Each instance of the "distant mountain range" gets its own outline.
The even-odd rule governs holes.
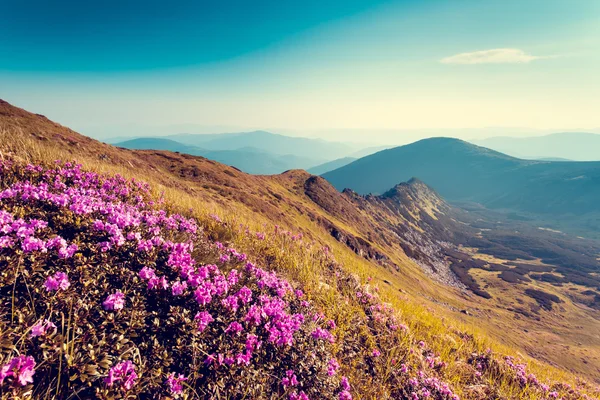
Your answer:
[[[384,193],[398,183],[416,177],[427,183],[447,199],[454,202],[475,202],[492,209],[502,209],[525,214],[553,223],[561,221],[585,230],[600,232],[600,162],[559,162],[524,160],[513,157],[457,139],[445,138],[434,138],[422,140],[412,144],[382,151],[355,161],[333,171],[328,172],[322,175],[339,190],[350,188],[361,194],[374,193]]]
[[[114,144],[117,146],[129,149],[144,150],[164,150],[200,156],[228,165],[233,166],[245,172],[253,174],[274,174],[283,172],[292,169],[306,169],[319,164],[323,162],[323,159],[303,157],[291,154],[281,155],[269,153],[257,148],[248,147],[232,150],[211,150],[191,145],[187,145],[170,139],[158,138],[138,138]]]
[[[321,174],[346,164],[356,159],[374,153],[390,146],[361,147],[361,145],[352,143],[332,142],[319,139],[287,136],[264,131],[247,132],[215,134],[181,134],[159,137],[122,138],[112,144],[120,147],[132,149],[165,150],[200,156],[232,166],[250,174],[277,174],[292,169],[303,169],[308,170],[316,166],[315,174]]]
[[[578,161],[600,161],[600,134],[580,132],[562,132],[543,136],[518,138],[514,137],[494,137],[482,140],[473,140],[472,143],[498,151],[516,157],[527,159],[564,159]]]

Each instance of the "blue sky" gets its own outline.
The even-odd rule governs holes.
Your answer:
[[[14,104],[45,115],[91,136],[168,133],[182,130],[200,132],[252,129],[269,129],[287,133],[359,140],[396,142],[437,132],[449,132],[460,137],[489,135],[492,130],[515,135],[566,129],[592,130],[600,128],[600,34],[600,2],[595,0],[542,0],[298,1],[173,1],[108,1],[100,2],[4,2],[0,16],[0,97]]]

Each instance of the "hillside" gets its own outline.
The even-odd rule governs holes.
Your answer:
[[[577,161],[600,161],[600,134],[581,132],[563,132],[543,136],[518,138],[512,137],[494,137],[481,140],[471,141],[475,144],[499,151],[517,157],[531,159],[540,159],[559,158]]]
[[[246,147],[233,150],[209,150],[199,147],[191,145],[187,145],[173,140],[161,138],[139,138],[117,143],[116,142],[115,146],[131,149],[146,150],[164,150],[200,156],[228,165],[233,166],[247,173],[254,174],[275,174],[283,172],[290,169],[306,169],[321,163],[322,159],[295,156],[291,154],[283,155],[273,154],[254,148]]]
[[[580,234],[597,236],[600,229],[598,198],[600,198],[600,162],[557,162],[522,160],[456,139],[444,138],[434,138],[379,152],[322,175],[339,190],[350,188],[360,193],[383,193],[397,183],[416,177],[426,182],[447,199],[454,202],[475,202],[491,209],[506,209],[538,220],[556,229],[564,227]]]
[[[32,389],[34,398],[62,398],[61,393],[80,392],[83,398],[123,398],[125,391],[134,396],[178,395],[178,384],[186,396],[211,397],[299,398],[301,392],[314,394],[309,398],[393,398],[428,397],[437,399],[544,398],[558,396],[571,400],[598,395],[593,387],[574,377],[599,378],[595,310],[577,305],[587,296],[580,284],[572,297],[545,280],[498,286],[489,261],[467,270],[491,297],[485,300],[455,282],[445,282],[436,262],[452,268],[441,251],[458,250],[454,259],[475,260],[487,257],[471,248],[458,249],[462,233],[485,227],[452,228],[472,222],[452,221],[460,214],[418,179],[395,187],[382,196],[362,196],[349,191],[340,194],[324,179],[296,170],[275,176],[253,176],[200,157],[161,151],[127,150],[96,142],[39,116],[1,102],[0,109],[2,180],[1,210],[28,221],[34,217],[49,223],[36,237],[45,243],[56,235],[64,236],[66,249],[77,243],[72,257],[57,257],[61,245],[17,263],[23,253],[17,246],[0,249],[0,269],[2,351],[0,362],[18,375],[5,377],[0,393],[3,399],[15,398]],[[201,310],[195,293],[174,301],[173,284],[182,278],[168,264],[175,243],[194,243],[194,252],[181,258],[199,266],[217,264],[209,280],[217,282],[236,268],[241,276],[231,289],[236,295],[243,283],[256,295],[277,296],[271,289],[283,287],[282,319],[300,312],[297,306],[306,307],[307,324],[294,325],[293,348],[277,349],[276,339],[241,320],[243,332],[255,334],[264,344],[253,359],[230,362],[247,344],[228,329],[246,305],[230,315],[221,296]],[[147,255],[132,246],[136,230],[121,243],[119,235],[106,222],[123,224],[129,230],[139,211],[144,222],[155,212],[165,224],[156,228],[140,223],[139,233],[164,236],[174,243]],[[120,203],[132,205],[132,221],[93,211],[77,215],[78,208],[66,207],[60,198],[83,194],[113,210],[122,210]],[[192,349],[211,350],[223,356],[222,362],[189,369],[195,361]],[[14,194],[27,182],[38,187],[50,183],[42,202]],[[131,320],[114,308],[115,298],[103,305],[118,289],[127,294],[124,306],[140,312]],[[217,317],[206,333],[197,338],[195,314],[204,310]],[[40,315],[57,325],[57,333],[42,320],[39,329],[50,333],[30,338],[28,332]],[[257,269],[245,270],[242,258],[275,275],[256,282]],[[528,315],[509,310],[503,301],[522,301],[521,307],[537,311]],[[180,224],[199,227],[196,237],[170,231]],[[169,290],[151,288],[150,280],[165,277]],[[50,275],[59,289],[54,296],[43,288]],[[298,303],[289,287],[302,290],[308,304]],[[53,163],[58,159],[79,161],[83,167]],[[142,265],[152,265],[155,275],[140,275]],[[32,384],[26,374],[32,360],[36,361]],[[69,288],[61,289],[62,271],[68,272]],[[543,295],[550,292],[560,299],[560,307]],[[150,188],[126,180],[133,177],[150,183]],[[20,309],[18,322],[13,320],[14,300]],[[298,362],[315,350],[319,363],[313,358]],[[163,334],[178,325],[178,336]],[[70,313],[74,305],[90,311]],[[41,163],[41,167],[27,167],[26,162]],[[24,275],[10,272],[23,267]],[[73,329],[80,323],[91,329]]]

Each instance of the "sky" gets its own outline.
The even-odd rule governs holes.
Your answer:
[[[468,139],[500,135],[519,136],[571,130],[600,132],[600,0],[315,0],[125,1],[0,1],[0,97],[13,104],[44,115],[85,134],[99,138],[177,133],[210,133],[263,129],[287,134],[376,143],[397,143],[440,134]]]

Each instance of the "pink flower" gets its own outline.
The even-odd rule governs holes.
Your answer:
[[[285,387],[292,387],[298,385],[298,383],[296,375],[295,375],[293,370],[288,370],[286,371],[286,375],[287,376],[282,379],[282,385]]]
[[[184,282],[177,281],[172,284],[172,293],[174,296],[178,296],[182,295],[187,288],[187,284],[188,283]]]
[[[204,331],[209,324],[214,321],[214,319],[209,312],[205,311],[204,311],[197,313],[194,319],[197,321],[198,330],[201,332]]]
[[[347,377],[343,376],[341,379],[340,384],[341,388],[346,391],[349,391],[350,389],[350,385]]]
[[[147,285],[149,290],[159,290],[157,289],[167,290],[169,286],[168,282],[164,276],[159,277],[155,276],[148,280],[148,285]]]
[[[67,247],[63,247],[59,248],[58,253],[59,258],[63,259],[67,259],[72,257],[78,249],[78,245],[72,244]]]
[[[124,294],[119,291],[117,291],[113,294],[109,295],[103,303],[103,306],[105,310],[112,310],[116,311],[124,308],[125,298]]]
[[[176,378],[174,373],[172,373],[168,375],[167,379],[167,383],[169,387],[171,393],[176,396],[180,395],[183,391],[183,387],[182,382],[189,380],[183,374],[179,374]]]
[[[209,303],[212,299],[210,292],[207,287],[203,286],[199,286],[195,291],[194,294],[196,301],[201,305],[205,305]]]
[[[12,359],[0,369],[0,384],[2,384],[6,378],[13,377],[20,386],[25,386],[28,384],[33,383],[33,376],[35,373],[35,368],[36,364],[33,358],[34,357],[21,355]]]
[[[44,284],[46,290],[48,291],[67,290],[70,285],[67,274],[63,272],[56,272],[53,276],[49,276],[46,280]]]
[[[318,340],[319,339],[329,341],[329,342],[334,344],[335,340],[332,334],[328,331],[319,327],[317,327],[311,334],[313,338]]]
[[[345,391],[340,392],[339,395],[339,400],[352,400],[352,396],[349,391],[343,390]]]
[[[226,328],[225,333],[229,333],[230,332],[235,335],[239,334],[243,329],[242,325],[236,321],[233,322]]]
[[[45,321],[41,321],[36,324],[31,328],[31,332],[30,336],[31,338],[40,336],[44,336],[49,332],[47,331],[53,330],[55,333],[57,328],[56,325],[47,319],[43,320]]]
[[[290,394],[289,399],[290,400],[309,400],[309,398],[304,391],[300,391],[302,392],[294,392]]]
[[[339,365],[338,361],[334,358],[332,358],[328,363],[328,365],[327,372],[329,376],[331,376],[335,375],[340,366]]]
[[[139,275],[143,280],[148,280],[156,276],[155,273],[154,269],[148,267],[144,267],[140,270]]]
[[[121,383],[121,387],[126,390],[130,390],[134,385],[138,377],[135,371],[135,365],[131,361],[127,360],[118,364],[114,366],[110,369],[107,378],[103,381],[110,387],[117,383]]]
[[[242,303],[247,304],[251,301],[252,297],[252,290],[245,286],[243,286],[239,291],[237,295],[238,298]]]
[[[381,356],[381,352],[379,350],[375,349],[374,349],[372,353],[373,358],[374,357],[378,357]]]

